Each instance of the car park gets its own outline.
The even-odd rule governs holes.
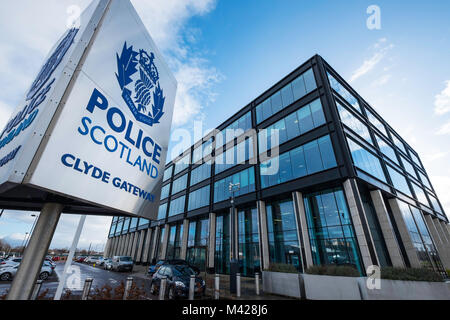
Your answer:
[[[16,265],[8,265],[0,266],[0,280],[3,281],[9,281],[13,279],[13,278],[16,274],[19,267],[20,263]],[[53,274],[53,270],[51,266],[48,262],[45,261],[42,266],[41,270],[38,276],[39,280],[46,280]]]
[[[157,272],[153,275],[151,283],[151,293],[155,295],[159,292],[161,284],[161,279],[166,276],[167,280],[168,299],[187,298],[189,295],[190,279],[191,275],[195,275],[194,296],[204,296],[206,288],[205,281],[199,276],[196,273],[193,269],[186,265],[175,265],[165,264],[160,267]]]
[[[160,260],[155,264],[154,265],[150,265],[148,271],[148,275],[151,276],[156,272],[157,272],[159,268],[163,265],[169,264],[172,265],[184,265],[189,267],[194,270],[195,274],[199,274],[199,269],[196,267],[190,264],[186,261],[181,259],[174,259],[170,260]]]
[[[133,270],[134,263],[131,257],[129,256],[115,256],[112,258],[111,269],[111,270],[116,271],[127,271],[132,272]]]

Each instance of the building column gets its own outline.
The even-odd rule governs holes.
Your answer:
[[[437,218],[434,222],[437,230],[441,238],[443,245],[448,256],[450,257],[450,236],[447,232],[448,230],[446,224],[442,221],[438,219]]]
[[[403,259],[400,248],[397,241],[389,216],[385,202],[382,194],[380,190],[375,190],[370,192],[370,194],[378,220],[391,262],[393,267],[397,267],[402,268],[407,267]]]
[[[208,252],[208,268],[210,272],[215,270],[215,244],[216,238],[215,240],[216,234],[216,214],[214,213],[210,213],[209,216],[209,231]]]
[[[189,221],[188,219],[184,219],[183,224],[183,233],[181,247],[180,257],[182,260],[186,260],[187,256],[187,250],[189,231]]]
[[[259,226],[259,235],[261,247],[261,271],[269,269],[270,261],[269,249],[268,230],[267,221],[266,206],[264,201],[257,201],[258,218]]]
[[[135,233],[136,232],[134,232],[130,234],[128,244],[126,256],[131,256],[132,249],[134,241]]]
[[[109,257],[111,257],[115,255],[115,251],[116,247],[117,239],[116,237],[113,237],[112,240],[111,250],[109,252]]]
[[[159,254],[159,255],[161,259],[165,259],[166,258],[168,243],[170,232],[170,225],[168,224],[166,224],[164,228],[164,235],[162,241],[163,241],[161,249],[161,251]]]
[[[450,235],[447,224],[443,221],[438,219],[437,220],[436,222],[439,224],[443,240],[445,239],[448,246],[450,246]]]
[[[357,183],[355,179],[348,179],[343,184],[346,197],[352,219],[353,225],[357,239],[365,272],[371,265],[379,265],[376,251],[374,246],[374,242],[371,233],[364,208],[359,191]]]
[[[112,255],[112,256],[116,256],[118,255],[118,251],[120,242],[120,235],[119,237],[115,237],[114,251]]]
[[[125,236],[121,235],[120,234],[118,242],[118,246],[116,255],[119,256],[121,255],[122,248],[123,248],[124,237]]]
[[[125,255],[123,256],[127,255],[127,252],[130,240],[130,236],[131,236],[129,232],[128,234],[126,234],[125,238],[125,242],[122,255]]]
[[[133,240],[131,254],[133,261],[136,261],[136,254],[137,250],[138,240],[140,233],[141,232],[137,231],[134,234],[134,238]]]
[[[146,235],[145,240],[143,247],[142,260],[142,264],[144,264],[151,261],[148,260],[152,258],[150,257],[149,256],[150,246],[151,242],[152,230],[153,229],[149,228]]]
[[[142,260],[142,254],[145,238],[146,234],[146,230],[141,230],[140,233],[139,237],[139,241],[137,249],[137,252],[136,263],[140,264]]]
[[[299,241],[301,248],[302,257],[303,271],[314,265],[313,264],[312,253],[308,228],[306,215],[302,193],[297,191],[298,192],[293,192],[293,199],[294,203],[295,215],[297,226],[297,232]]]
[[[400,208],[399,201],[397,198],[389,199],[389,204],[399,233],[411,268],[420,268],[421,264],[416,252],[415,248],[410,237],[410,235],[404,220],[403,217],[402,212]]]
[[[442,263],[443,264],[445,269],[450,269],[450,262],[448,254],[448,250],[446,244],[442,238],[442,236],[436,227],[435,222],[435,221],[431,215],[425,215],[424,217],[432,238],[437,250]],[[436,221],[437,224],[440,221]]]
[[[156,252],[158,243],[158,239],[160,231],[160,226],[157,226],[153,231],[153,241],[151,251],[149,255],[149,262],[151,263],[153,259],[157,259]]]
[[[103,257],[105,258],[107,257],[110,250],[110,249],[112,242],[112,238],[108,238],[104,251]]]

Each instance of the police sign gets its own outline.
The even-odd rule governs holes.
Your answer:
[[[81,28],[69,30],[53,51],[26,96],[27,105],[14,116],[5,129],[0,146],[5,145],[5,152],[0,148],[0,178],[4,191],[18,184],[85,203],[120,212],[155,219],[157,215],[162,179],[167,152],[177,85],[176,81],[129,0],[97,0],[81,15]]]

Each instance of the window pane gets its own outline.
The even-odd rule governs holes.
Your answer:
[[[382,169],[380,161],[377,157],[355,142],[351,139],[347,138],[348,143],[351,153],[353,161],[355,166],[384,182],[386,182],[386,178]]]
[[[331,74],[327,72],[331,87],[343,98],[356,110],[361,113],[361,109],[358,101],[343,85],[334,78]]]

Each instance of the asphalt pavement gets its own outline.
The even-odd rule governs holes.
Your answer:
[[[67,276],[65,289],[69,289],[74,294],[81,294],[86,278],[93,278],[92,290],[108,285],[113,288],[119,286],[121,282],[125,283],[128,276],[133,276],[135,283],[140,287],[144,286],[146,292],[149,296],[150,283],[149,279],[143,274],[132,274],[128,272],[116,272],[103,270],[103,267],[94,267],[86,264],[74,262]],[[42,292],[48,289],[47,296],[54,296],[64,269],[64,262],[58,262],[54,271],[54,273],[48,280],[43,283],[41,291]],[[5,295],[8,291],[11,285],[11,282],[0,281],[0,296]]]

